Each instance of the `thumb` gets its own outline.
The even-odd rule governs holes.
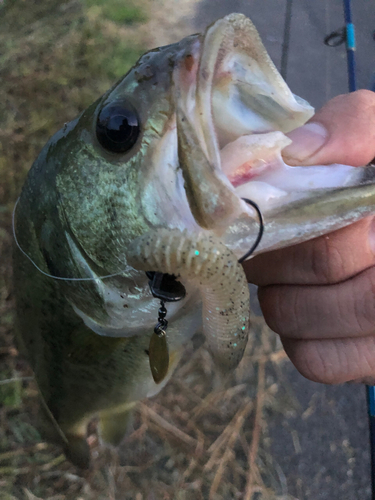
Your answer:
[[[291,165],[311,165],[339,163],[355,166],[367,165],[375,156],[375,93],[367,90],[360,90],[350,94],[338,96],[330,101],[312,117],[308,123],[288,134],[293,142],[282,151],[285,162]]]

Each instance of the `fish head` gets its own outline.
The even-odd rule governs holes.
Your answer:
[[[304,123],[313,113],[313,108],[303,100],[294,96],[278,73],[263,46],[259,36],[251,21],[241,14],[234,14],[216,22],[202,35],[193,35],[176,44],[151,51],[144,55],[122,80],[86,111],[49,147],[49,156],[59,160],[55,171],[61,209],[75,241],[103,275],[113,273],[126,268],[126,250],[128,243],[150,227],[173,227],[195,231],[206,229],[222,233],[242,214],[253,215],[236,191],[242,180],[249,180],[236,165],[235,172],[226,159],[239,138],[245,137],[253,143],[246,147],[256,161],[265,163],[289,141],[283,134]]]

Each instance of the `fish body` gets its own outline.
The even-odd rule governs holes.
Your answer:
[[[330,231],[371,213],[375,198],[371,169],[356,169],[346,166],[287,167],[281,159],[281,151],[290,141],[284,134],[305,123],[314,114],[310,105],[292,94],[269,58],[251,21],[241,14],[233,14],[212,24],[204,34],[193,35],[178,43],[150,51],[100,99],[51,138],[31,168],[15,210],[14,276],[17,302],[17,342],[32,365],[52,437],[63,443],[70,459],[83,466],[88,465],[89,451],[85,438],[87,422],[99,413],[103,440],[116,444],[120,441],[126,429],[126,417],[137,400],[157,393],[169,379],[186,343],[203,323],[214,358],[223,371],[233,370],[242,357],[249,329],[247,284],[237,260],[250,248],[259,231],[257,215],[241,198],[251,198],[261,207],[266,229],[258,251],[294,244]],[[181,301],[168,303],[168,335],[169,365],[164,381],[156,383],[150,371],[150,343],[158,316],[159,300],[151,295],[146,271],[174,274],[184,284],[186,295]]]

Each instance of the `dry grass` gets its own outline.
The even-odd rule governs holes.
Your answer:
[[[173,379],[158,397],[141,403],[135,413],[132,430],[117,451],[98,445],[95,422],[91,425],[89,438],[93,459],[91,468],[85,474],[71,465],[56,447],[41,441],[37,428],[38,395],[28,365],[20,358],[13,344],[14,305],[11,276],[11,211],[27,170],[50,135],[87,106],[132,64],[145,47],[179,38],[185,28],[184,18],[194,1],[181,1],[179,18],[175,13],[172,0],[164,3],[164,13],[160,12],[161,1],[138,1],[132,23],[118,25],[114,10],[102,11],[103,2],[89,2],[85,5],[78,0],[59,2],[55,0],[0,0],[0,101],[2,105],[0,112],[0,500],[7,500],[92,500],[217,500],[221,499],[268,500],[291,500],[285,489],[285,479],[267,451],[267,429],[264,416],[267,411],[275,411],[278,387],[272,374],[283,361],[284,355],[275,338],[260,318],[254,318],[253,339],[241,364],[225,388],[218,388],[212,363],[204,345],[189,347]],[[149,12],[151,21],[142,27],[136,23],[145,19]],[[149,11],[139,12],[141,6],[148,6]],[[168,23],[175,27],[167,31]],[[130,15],[122,10],[121,16]]]
[[[98,444],[95,421],[91,426],[89,438],[93,460],[90,470],[83,473],[68,463],[59,449],[39,441],[35,434],[37,394],[32,381],[19,381],[23,394],[22,401],[17,408],[2,410],[3,419],[9,423],[5,428],[9,440],[6,452],[0,453],[0,487],[9,489],[9,496],[4,498],[55,500],[59,499],[168,500],[204,499],[291,500],[284,492],[283,475],[278,474],[267,449],[265,413],[273,408],[278,389],[272,376],[266,376],[266,371],[272,373],[272,367],[281,363],[285,357],[274,337],[260,319],[256,318],[253,325],[254,337],[240,366],[225,388],[214,390],[215,372],[208,353],[203,345],[196,349],[191,346],[186,353],[184,359],[172,380],[159,396],[139,404],[134,416],[133,429],[116,451]],[[19,367],[15,375],[20,378],[29,375],[26,367]],[[15,351],[5,353],[16,363]]]

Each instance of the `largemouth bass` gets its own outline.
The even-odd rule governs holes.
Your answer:
[[[51,437],[64,445],[67,454],[77,465],[88,466],[89,449],[85,439],[87,423],[99,413],[102,440],[117,445],[125,433],[128,414],[137,400],[156,394],[168,382],[187,342],[202,324],[215,362],[223,374],[237,367],[246,345],[249,326],[249,291],[239,259],[256,239],[260,224],[256,212],[242,198],[256,201],[264,217],[265,231],[257,252],[294,244],[336,229],[371,213],[375,200],[375,188],[370,184],[374,169],[343,166],[288,167],[281,159],[281,151],[290,141],[284,134],[305,123],[314,114],[310,104],[293,95],[274,67],[251,21],[241,14],[232,14],[211,25],[204,34],[191,35],[178,43],[150,51],[100,99],[50,139],[31,168],[15,210],[14,223],[15,238],[14,271],[17,300],[17,339],[20,350],[26,354],[35,374]],[[180,283],[184,291],[181,300],[167,303],[167,329],[159,298],[152,295],[148,281],[157,275],[167,277],[166,291]],[[159,320],[159,331],[153,331]]]

